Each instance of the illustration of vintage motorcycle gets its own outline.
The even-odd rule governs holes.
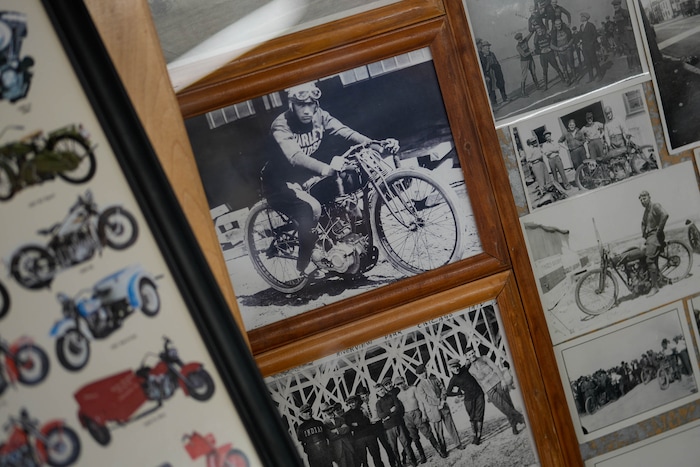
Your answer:
[[[138,420],[160,408],[164,401],[172,397],[179,386],[186,395],[198,401],[205,401],[211,398],[215,390],[214,381],[200,362],[183,363],[168,337],[164,337],[163,350],[157,355],[158,361],[152,368],[144,363],[146,359],[155,355],[151,353],[146,354],[138,369],[120,372],[84,386],[75,392],[74,396],[79,405],[78,417],[82,425],[100,445],[107,445],[112,439],[107,423],[112,423],[120,426]],[[155,403],[151,407],[141,410],[148,401]]]
[[[53,467],[64,467],[74,464],[80,455],[81,447],[80,441],[76,433],[61,420],[52,420],[39,427],[39,421],[30,417],[27,409],[22,409],[18,418],[10,416],[9,421],[3,426],[8,435],[7,440],[0,445],[0,466],[28,466],[38,466],[47,464]]]
[[[25,14],[11,11],[0,11],[0,97],[13,103],[27,95],[32,77],[31,68],[34,64],[33,58],[29,56],[20,57],[20,52],[23,41],[27,35],[27,23]]]
[[[618,253],[612,253],[609,247],[603,244],[595,227],[600,257],[599,267],[586,272],[578,280],[575,291],[575,299],[578,306],[584,313],[591,315],[598,315],[607,311],[618,304],[618,283],[616,277],[620,279],[627,288],[635,297],[644,295],[651,290],[652,285],[646,261],[644,250],[638,247],[630,247]],[[667,284],[672,284],[687,277],[692,266],[693,259],[689,247],[679,240],[667,240],[658,258],[658,265],[660,280]]]
[[[316,230],[318,237],[311,259],[320,270],[351,280],[376,265],[378,258],[377,242],[391,264],[399,271],[412,276],[461,259],[463,230],[462,216],[458,211],[458,201],[451,187],[445,187],[425,168],[397,168],[382,157],[383,148],[380,141],[354,145],[338,159],[346,163],[334,177],[317,178],[305,188],[322,203],[322,212]],[[298,291],[309,283],[310,277],[299,273],[296,267],[299,244],[296,223],[286,215],[273,209],[264,198],[250,209],[244,228],[246,246],[252,263],[261,277],[275,289],[287,293]],[[337,195],[328,200],[329,184]]]
[[[213,434],[208,434],[204,436],[195,431],[191,435],[185,434],[182,439],[185,444],[185,448],[191,459],[194,460],[206,455],[206,467],[249,467],[249,462],[246,455],[241,450],[232,448],[232,443],[227,443],[217,447],[215,438]]]
[[[0,318],[3,318],[8,312],[10,308],[11,302],[10,296],[4,284],[0,282]]]
[[[140,265],[133,265],[116,272],[100,280],[90,289],[81,290],[73,299],[62,292],[56,295],[62,307],[63,318],[57,321],[51,329],[50,336],[57,338],[56,351],[59,362],[69,371],[78,371],[87,364],[90,356],[90,340],[105,338],[121,327],[124,320],[139,309],[147,316],[152,317],[160,311],[160,299],[156,285],[156,278],[142,269]]]
[[[30,386],[36,385],[40,383],[47,377],[49,370],[49,360],[45,351],[34,343],[32,339],[26,336],[23,336],[10,343],[0,337],[0,353],[5,354],[4,364],[0,364],[0,395],[3,394],[9,385],[13,385],[17,382]]]
[[[64,219],[47,229],[38,230],[38,234],[50,237],[46,247],[39,245],[27,245],[20,248],[12,255],[10,262],[10,272],[14,279],[25,288],[36,289],[48,286],[59,271],[91,259],[96,252],[101,252],[104,245],[119,250],[127,248],[136,241],[138,234],[138,226],[133,215],[120,206],[110,206],[100,211],[94,200],[91,191],[87,190],[84,196],[79,196]]]
[[[8,143],[0,147],[0,200],[5,201],[24,188],[51,180],[57,176],[70,183],[77,184],[89,181],[96,172],[96,160],[88,132],[80,125],[69,125],[53,131],[46,135],[40,130],[26,136],[19,140]],[[22,130],[22,126],[10,126],[4,128],[1,134],[8,129]]]
[[[625,147],[617,148],[607,148],[604,158],[600,160],[586,159],[577,169],[575,175],[575,182],[580,189],[590,190],[628,178],[634,174],[640,174],[647,171],[657,169],[658,165],[655,158],[653,145],[644,145],[640,146],[628,139]]]

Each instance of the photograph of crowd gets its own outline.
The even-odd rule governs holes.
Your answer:
[[[186,120],[186,126],[246,330],[258,328],[483,252],[459,158],[429,48],[424,48],[266,95]]]
[[[649,55],[652,65],[652,72],[662,116],[662,122],[670,152],[679,152],[700,143],[700,128],[692,123],[699,117],[696,110],[700,102],[700,61],[697,48],[700,41],[700,4],[695,0],[639,0],[638,10]]]
[[[640,45],[639,32],[632,4],[626,0],[587,0],[583,3],[564,0],[500,0],[487,2],[480,0],[464,0],[481,64],[484,80],[496,123],[504,124],[521,114],[533,111],[586,94],[603,87],[645,73],[647,68]]]
[[[567,395],[572,399],[570,405],[582,441],[593,439],[659,413],[686,402],[698,392],[697,363],[682,303],[678,302],[672,305],[559,346],[556,351],[561,363],[560,367],[565,386],[571,389]]]
[[[270,393],[304,460],[310,467],[325,466],[397,466],[416,465],[529,466],[537,463],[517,381],[511,370],[505,339],[500,330],[497,304],[488,302],[349,348],[327,357],[266,378]]]
[[[662,305],[697,293],[700,261],[694,261],[695,254],[687,243],[688,221],[700,222],[700,196],[692,163],[688,161],[601,189],[570,202],[560,203],[522,217],[521,223],[538,289],[554,345],[583,333],[606,326]]]
[[[598,99],[527,119],[511,127],[512,138],[530,211],[540,208],[601,187],[616,183],[660,167],[652,125],[641,84],[605,95]]]

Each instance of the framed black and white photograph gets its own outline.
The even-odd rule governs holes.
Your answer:
[[[696,342],[700,342],[700,295],[696,295],[687,301],[693,330],[695,334]]]
[[[574,2],[563,0],[464,0],[481,64],[484,81],[490,100],[494,118],[497,125],[507,124],[526,114],[593,92],[604,87],[643,75],[647,70],[632,1],[588,0],[584,2]]]
[[[518,156],[520,172],[530,212],[604,186],[610,185],[659,168],[660,163],[653,130],[642,86],[638,85],[607,94],[599,98],[524,120],[510,127],[515,152]]]
[[[328,356],[265,378],[271,395],[303,458],[312,466],[327,458],[372,466],[393,465],[394,459],[406,456],[407,463],[428,465],[521,466],[539,465],[524,410],[520,386],[512,368],[507,341],[503,335],[498,304],[490,300],[386,335],[370,341],[362,342]]]
[[[698,7],[694,1],[664,3],[648,0],[640,0],[636,6],[639,22],[643,27],[644,43],[652,64],[652,76],[654,84],[667,146],[672,154],[693,148],[700,142],[700,131],[697,126],[691,123],[697,118],[697,106],[700,101],[696,90],[700,81],[700,60],[697,55],[697,46],[700,39],[697,33],[698,19]]]
[[[569,399],[569,406],[579,438],[583,443],[662,413],[698,397],[698,366],[695,354],[688,347],[692,341],[682,302],[677,302],[656,310],[555,347],[563,383]]]
[[[669,459],[673,459],[672,465],[683,466],[690,466],[695,464],[700,456],[700,445],[696,442],[700,436],[700,421],[693,421],[656,435],[647,439],[590,459],[585,461],[585,467],[633,467],[643,465],[669,465]]]
[[[459,95],[465,96],[459,81],[444,78],[457,71],[457,63],[446,58],[451,49],[445,29],[437,23],[422,28],[417,40],[408,29],[381,41],[381,49],[355,46],[332,52],[344,65],[305,81],[267,88],[265,78],[280,82],[279,75],[261,75],[263,94],[187,117],[185,122],[243,320],[255,352],[272,345],[272,326],[279,331],[279,339],[289,340],[361,317],[429,290],[419,284],[439,278],[445,288],[452,274],[467,279],[502,263],[502,234],[493,226],[495,205],[481,153],[468,149],[476,140]],[[308,76],[315,69],[328,70],[331,63],[323,56],[313,56],[305,63],[289,65]],[[373,58],[392,50],[400,51],[380,60]],[[220,96],[209,90],[200,100]],[[363,301],[351,300],[363,293]]]
[[[626,181],[522,217],[521,222],[546,319],[554,345],[586,332],[599,328],[698,292],[697,279],[700,267],[687,241],[687,220],[697,222],[700,215],[700,195],[691,162],[685,162]]]

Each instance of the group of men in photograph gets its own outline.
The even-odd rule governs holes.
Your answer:
[[[473,431],[472,444],[480,446],[483,433],[485,404],[488,400],[508,418],[513,434],[520,434],[525,424],[524,416],[514,407],[510,394],[515,385],[508,369],[502,370],[488,358],[478,356],[473,349],[466,353],[467,361],[463,364],[457,359],[448,360],[448,366],[452,375],[446,386],[438,375],[428,373],[423,363],[414,369],[415,380],[411,385],[404,376],[387,377],[374,385],[375,397],[371,397],[368,387],[360,386],[355,393],[345,399],[346,410],[340,402],[322,402],[320,419],[314,418],[310,403],[300,408],[301,423],[295,430],[311,467],[354,467],[368,466],[370,456],[374,467],[384,467],[380,446],[390,467],[424,464],[430,457],[423,447],[423,440],[427,441],[441,459],[449,456],[448,439],[453,449],[464,450],[467,444],[461,440],[446,398],[453,396],[464,403]]]
[[[534,4],[529,7],[528,33],[518,32],[513,36],[516,42],[515,48],[520,60],[520,92],[523,97],[528,97],[527,82],[530,76],[536,89],[548,90],[550,86],[550,67],[554,71],[563,85],[570,86],[577,82],[588,72],[588,82],[603,80],[607,69],[602,64],[612,52],[626,57],[629,71],[640,64],[629,10],[622,7],[622,0],[612,0],[613,15],[608,15],[598,28],[591,20],[591,14],[585,11],[579,14],[580,25],[576,26],[572,24],[573,17],[569,9],[559,4],[559,0],[534,0]],[[498,104],[496,89],[501,93],[501,104],[509,101],[506,91],[501,66],[495,55],[490,49],[491,43],[486,40],[477,38],[476,43],[489,96],[493,106]],[[535,59],[538,55],[543,81],[539,80]]]

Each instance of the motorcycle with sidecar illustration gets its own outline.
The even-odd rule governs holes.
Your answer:
[[[9,385],[13,385],[17,382],[30,386],[36,385],[42,382],[48,374],[49,370],[49,360],[45,351],[34,343],[32,339],[23,335],[12,343],[0,338],[0,353],[5,354],[4,362],[0,362],[0,396],[7,389]]]
[[[220,446],[216,446],[216,441],[213,434],[202,435],[195,431],[191,434],[187,434],[183,436],[183,442],[185,442],[185,448],[191,459],[194,460],[206,455],[206,467],[249,467],[249,462],[247,457],[241,450],[233,448],[231,443],[226,443]]]
[[[79,406],[78,417],[83,427],[85,427],[99,445],[107,445],[112,440],[108,424],[122,426],[140,419],[162,407],[164,401],[172,397],[179,386],[187,396],[199,401],[205,401],[211,398],[215,390],[214,381],[201,363],[195,362],[183,363],[168,337],[164,337],[163,349],[157,354],[158,362],[153,366],[146,366],[146,359],[157,355],[148,352],[136,370],[127,370],[111,375],[82,387],[73,394]],[[152,401],[151,407],[143,408]]]
[[[156,285],[156,278],[146,271],[139,265],[133,265],[122,269],[98,281],[92,288],[81,290],[74,298],[59,292],[57,297],[62,307],[63,318],[56,322],[50,332],[51,337],[56,338],[56,351],[59,362],[69,371],[78,371],[87,364],[90,356],[90,341],[94,339],[104,339],[120,328],[124,320],[139,309],[148,317],[156,316],[160,309],[160,298]]]

